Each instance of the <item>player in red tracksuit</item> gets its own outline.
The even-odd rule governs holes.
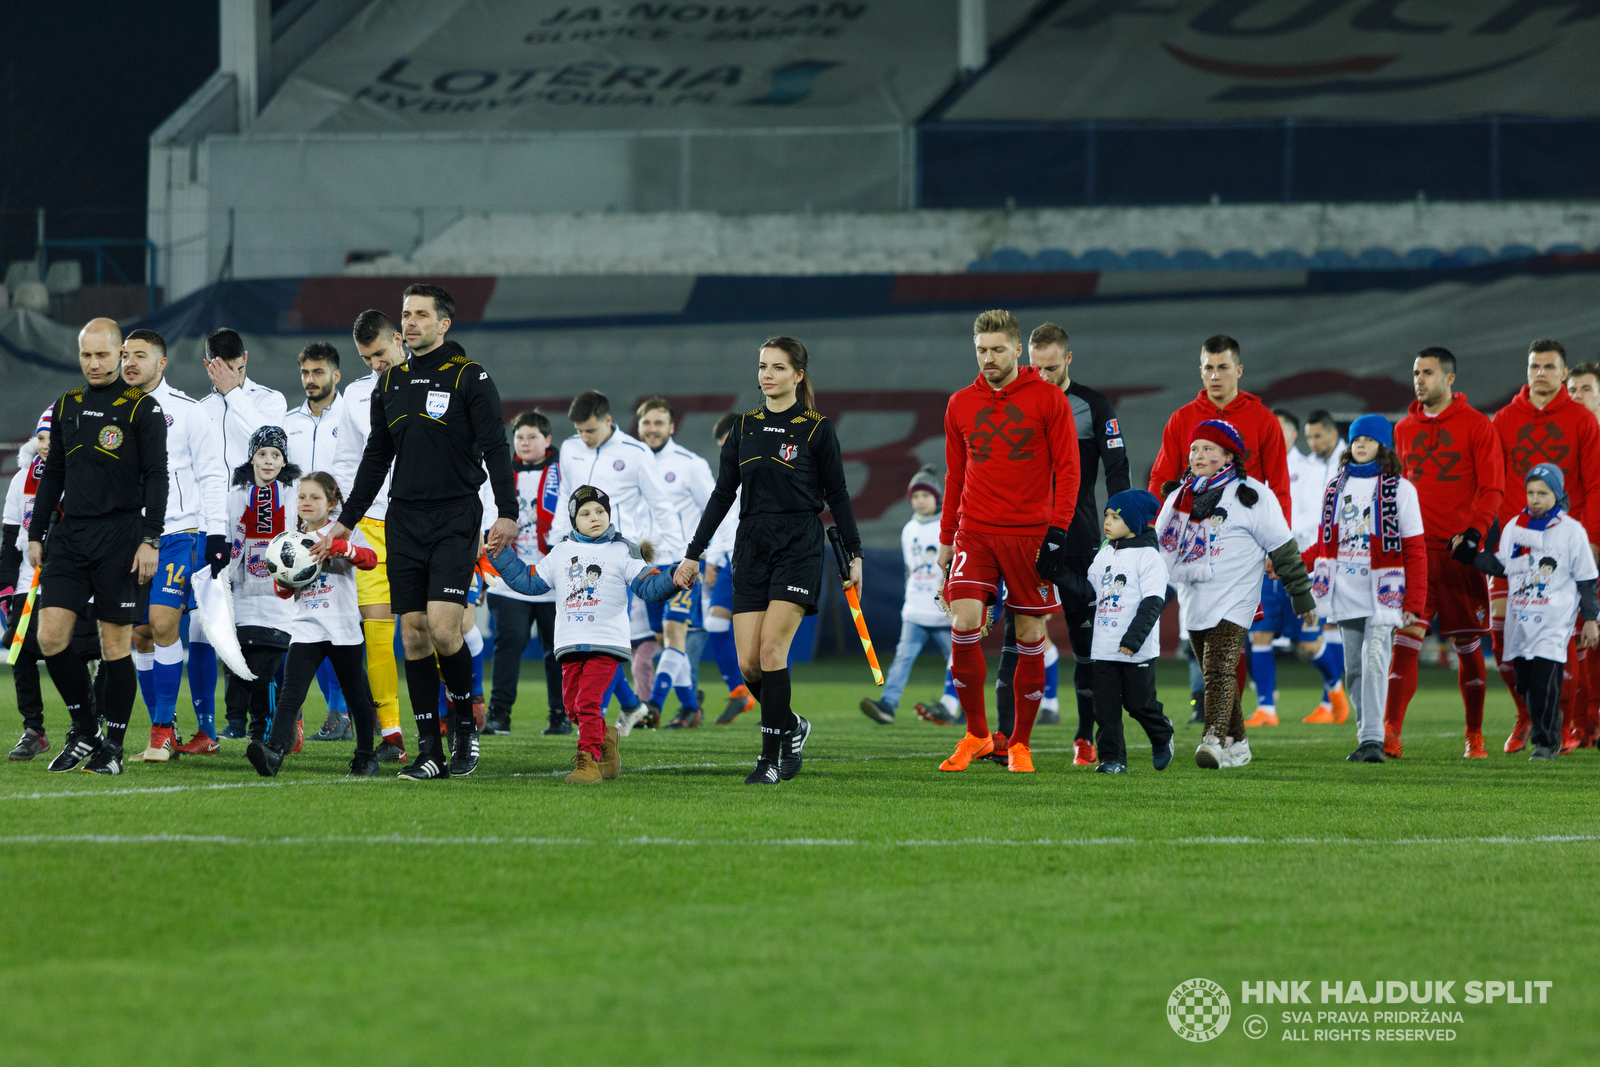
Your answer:
[[[971,761],[1004,748],[1009,771],[1031,773],[1031,730],[1043,692],[1046,618],[1061,608],[1055,581],[1067,555],[1067,532],[1075,511],[1080,477],[1077,433],[1068,399],[1032,367],[1019,367],[1021,329],[1009,311],[988,311],[974,321],[974,338],[980,374],[973,384],[951,396],[945,418],[947,471],[938,559],[947,576],[944,594],[952,614],[952,674],[967,721],[967,732],[940,770],[964,771]],[[1015,615],[1018,658],[1014,677],[1015,725],[1011,738],[990,735],[983,700],[988,671],[979,643],[988,609],[1003,578],[1007,590],[1006,607]]]
[[[1207,420],[1225,420],[1237,430],[1248,454],[1244,457],[1244,473],[1266,483],[1278,498],[1284,515],[1291,515],[1290,477],[1283,431],[1276,416],[1259,398],[1238,388],[1243,369],[1238,342],[1224,335],[1215,335],[1204,342],[1201,357],[1202,389],[1195,400],[1174,412],[1166,423],[1159,452],[1151,472],[1149,491],[1164,500],[1171,491],[1162,492],[1167,483],[1181,481],[1188,468],[1189,446],[1195,427]]]
[[[1568,511],[1589,533],[1592,548],[1600,552],[1593,540],[1600,535],[1600,441],[1600,426],[1584,406],[1572,400],[1564,386],[1568,371],[1564,347],[1558,341],[1543,339],[1530,344],[1526,386],[1492,419],[1505,454],[1505,491],[1500,510],[1501,527],[1509,525],[1526,506],[1524,484],[1527,471],[1538,462],[1549,462],[1561,469],[1570,503]],[[1492,579],[1490,585],[1492,635],[1499,671],[1517,700],[1517,721],[1503,748],[1508,754],[1524,748],[1532,729],[1525,702],[1515,693],[1510,663],[1500,663],[1507,589],[1505,579]],[[1563,698],[1567,713],[1577,694],[1565,692]],[[1576,659],[1569,651],[1569,665]]]
[[[1587,692],[1584,720],[1570,739],[1564,738],[1563,751],[1570,742],[1573,748],[1586,748],[1600,745],[1600,650],[1579,650],[1578,659],[1583,669]],[[1567,383],[1567,390],[1570,396],[1594,415],[1600,418],[1600,364],[1590,362],[1570,367]]]
[[[1200,364],[1203,387],[1195,400],[1173,412],[1166,423],[1148,490],[1164,501],[1187,473],[1190,444],[1195,428],[1207,420],[1223,420],[1235,428],[1245,448],[1244,473],[1267,484],[1278,500],[1285,516],[1292,516],[1287,447],[1278,418],[1258,397],[1237,387],[1244,370],[1238,341],[1220,333],[1203,342]],[[1243,693],[1246,682],[1246,656],[1242,655],[1236,670],[1239,693]]]
[[[1429,625],[1437,616],[1440,635],[1452,641],[1458,657],[1458,683],[1465,710],[1465,758],[1487,758],[1481,734],[1487,675],[1480,639],[1488,628],[1489,597],[1486,584],[1468,560],[1474,559],[1498,518],[1504,490],[1504,459],[1500,440],[1488,417],[1471,407],[1464,393],[1452,393],[1457,359],[1446,348],[1424,348],[1413,362],[1415,400],[1395,430],[1395,448],[1407,479],[1416,487],[1422,512],[1427,563],[1426,603],[1416,624],[1395,634],[1385,715],[1385,755],[1399,758],[1404,717],[1417,685],[1418,655]]]

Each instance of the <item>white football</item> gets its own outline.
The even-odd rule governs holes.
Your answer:
[[[280,534],[271,541],[264,552],[263,561],[270,576],[279,583],[290,588],[300,588],[317,578],[322,572],[322,565],[313,559],[311,553],[318,539],[307,533],[291,531]]]

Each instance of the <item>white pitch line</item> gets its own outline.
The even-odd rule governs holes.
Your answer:
[[[109,797],[131,795],[151,795],[254,788],[275,788],[363,784],[384,780],[376,779],[340,777],[297,779],[263,782],[238,782],[122,788],[99,790],[70,790],[9,794],[0,794],[0,801],[17,800],[38,800],[77,797]],[[942,759],[949,753],[941,751],[853,756],[809,757],[807,763],[899,761],[919,759]],[[730,762],[703,762],[664,764],[625,765],[624,770],[629,773],[687,770],[744,768],[750,765],[748,758]],[[1290,738],[1253,740],[1252,745],[1273,746],[1349,743],[1349,738]],[[475,775],[476,779],[513,778],[552,778],[571,773],[566,766],[554,770],[535,772],[484,773]],[[1031,750],[1036,754],[1063,754],[1073,752],[1072,747],[1036,747]],[[1148,743],[1127,745],[1130,750],[1151,748]],[[1443,737],[1459,736],[1452,732],[1424,736]]]
[[[1484,845],[1532,845],[1600,842],[1600,834],[1381,839],[1337,838],[1268,838],[1211,836],[1144,839],[1125,837],[1049,839],[1012,839],[986,838],[869,840],[818,838],[732,839],[693,839],[644,837],[605,840],[574,838],[503,836],[432,837],[399,835],[250,838],[220,835],[152,834],[83,834],[75,835],[0,835],[0,845],[98,844],[102,845],[185,844],[259,847],[278,846],[358,845],[571,847],[576,846],[702,848],[716,847],[885,848],[1036,847],[1084,848],[1126,846],[1186,847],[1207,846],[1387,846],[1394,847]]]

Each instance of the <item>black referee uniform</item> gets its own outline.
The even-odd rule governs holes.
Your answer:
[[[105,386],[86,385],[61,396],[51,411],[52,443],[39,484],[28,539],[43,541],[48,527],[50,535],[42,563],[36,609],[62,608],[81,616],[92,598],[100,621],[129,626],[143,618],[149,591],[132,567],[141,542],[158,547],[165,519],[168,482],[165,415],[155,398],[117,379]],[[68,738],[50,770],[71,770],[87,758],[87,769],[120,773],[122,743],[137,689],[137,675],[130,656],[107,660],[101,668],[107,674],[103,712],[107,722],[105,740],[99,737],[86,664],[70,647],[45,661],[73,720]],[[63,516],[49,528],[59,503]]]
[[[1086,583],[1089,568],[1103,538],[1103,512],[1097,501],[1096,480],[1103,464],[1107,498],[1131,487],[1127,452],[1114,407],[1108,396],[1072,380],[1065,391],[1071,407],[1079,440],[1079,489],[1073,518],[1067,533],[1066,568]],[[1064,589],[1061,599],[1075,663],[1073,677],[1078,714],[1077,740],[1093,740],[1095,719],[1091,654],[1094,605]],[[1014,617],[1006,611],[1004,644],[996,682],[996,702],[1001,732],[1009,735],[1014,725],[1014,703],[1012,688],[1017,656]]]
[[[732,555],[732,609],[735,614],[766,611],[771,600],[800,604],[807,615],[815,614],[824,570],[825,533],[818,514],[829,509],[851,559],[860,555],[860,539],[845,480],[840,449],[832,423],[815,410],[803,409],[798,401],[783,412],[771,412],[764,405],[739,417],[721,446],[718,481],[685,554],[688,560],[699,560],[739,491],[740,497],[739,525]],[[794,748],[793,770],[798,770],[798,746],[792,741],[800,721],[791,710],[789,673],[786,669],[744,679],[762,710],[763,761],[777,761],[781,747]]]
[[[370,435],[350,494],[337,521],[351,530],[365,514],[394,462],[385,532],[391,607],[396,614],[425,612],[431,600],[466,604],[476,567],[478,543],[484,524],[478,491],[487,477],[492,484],[499,517],[517,520],[518,506],[499,393],[484,367],[468,358],[460,344],[448,341],[385,372],[372,393]],[[434,757],[443,771],[436,718],[439,675],[443,676],[455,721],[452,732],[458,750],[476,752],[475,727],[470,709],[471,655],[464,647],[452,656],[440,656],[437,671],[432,657],[406,661],[408,690],[421,736],[417,767]]]

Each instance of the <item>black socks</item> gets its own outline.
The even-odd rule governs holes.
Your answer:
[[[106,740],[120,746],[123,742],[137,692],[137,672],[130,655],[120,659],[103,661],[100,670],[100,675],[104,682],[105,703],[102,709],[106,719]]]
[[[421,659],[406,659],[405,664],[405,675],[413,712],[419,733],[419,746],[423,752],[437,751],[439,744],[437,713],[440,680],[438,664],[431,654]]]
[[[90,696],[91,682],[86,664],[70,647],[61,652],[44,658],[53,682],[61,695],[73,724],[80,733],[96,733],[96,718]]]
[[[772,760],[779,759],[781,738],[797,723],[791,708],[791,683],[789,669],[776,671],[764,671],[759,684],[761,694],[758,698],[761,706],[762,758]]]
[[[450,709],[457,717],[459,723],[472,721],[472,709],[473,657],[464,642],[455,654],[438,654],[439,673],[444,682],[446,696]]]

